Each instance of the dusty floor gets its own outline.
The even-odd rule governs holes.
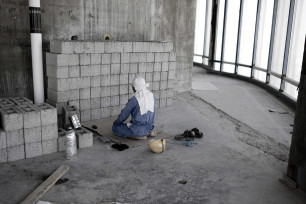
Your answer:
[[[206,82],[215,87],[210,90],[186,92],[178,94],[173,106],[159,109],[157,113],[156,124],[158,128],[173,134],[181,133],[186,129],[190,129],[196,126],[205,134],[204,138],[195,140],[199,143],[193,147],[187,147],[172,138],[167,141],[166,151],[161,154],[155,154],[150,152],[146,145],[120,152],[111,148],[109,144],[104,144],[95,138],[93,147],[79,150],[77,160],[71,161],[65,160],[63,152],[25,160],[0,165],[0,203],[19,203],[41,183],[44,177],[50,174],[62,164],[70,164],[70,170],[63,176],[68,180],[61,184],[53,186],[42,198],[42,200],[63,203],[103,203],[107,202],[136,203],[235,203],[275,203],[279,204],[306,203],[306,198],[305,194],[296,190],[290,190],[278,180],[286,170],[292,127],[294,117],[292,111],[264,90],[245,82],[209,74],[204,74],[202,70],[195,68],[193,82]],[[180,184],[180,180],[186,180],[187,184]]]

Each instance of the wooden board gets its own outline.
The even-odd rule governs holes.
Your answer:
[[[164,132],[158,131],[158,128],[156,128],[158,134],[154,137],[147,137],[147,139],[141,140],[137,140],[129,138],[122,138],[117,136],[113,133],[112,128],[113,122],[118,118],[116,117],[113,117],[109,118],[91,121],[87,122],[83,122],[82,125],[83,126],[103,136],[108,138],[115,143],[124,144],[128,145],[131,148],[147,144],[151,139],[164,139],[172,136],[169,134]],[[97,125],[97,129],[93,129],[93,125]]]
[[[68,171],[70,167],[67,165],[62,165],[50,176],[39,186],[20,204],[33,204],[37,202],[55,183]]]

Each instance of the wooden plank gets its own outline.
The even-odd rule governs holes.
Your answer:
[[[20,204],[33,204],[37,202],[55,183],[68,171],[70,167],[67,165],[62,165],[38,187]]]

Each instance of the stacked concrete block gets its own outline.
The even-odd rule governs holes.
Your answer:
[[[58,131],[58,150],[59,152],[64,151],[65,151],[65,139],[67,132],[67,131],[61,128],[59,128]]]
[[[32,101],[23,97],[16,97],[14,98],[1,99],[0,103],[4,105],[0,109],[1,116],[0,118],[1,122],[0,133],[0,162],[8,162],[26,158],[30,158],[58,151],[57,148],[53,148],[53,144],[57,144],[58,133],[57,132],[58,127],[57,120],[58,115],[57,112],[57,108],[45,103],[43,104],[36,104],[34,105]]]
[[[155,93],[163,90],[162,98],[157,99],[157,107],[164,107],[173,103],[173,93],[168,96],[164,93],[173,91],[173,83],[175,76],[175,67],[176,57],[173,51],[173,44],[170,42],[120,42],[68,41],[50,41],[50,52],[46,55],[48,83],[48,103],[51,102],[59,109],[58,112],[62,114],[62,107],[67,104],[75,106],[79,109],[81,122],[118,115],[122,107],[126,104],[128,99],[133,96],[133,91],[131,88],[131,84],[134,79],[139,76],[143,77],[150,85],[149,89]]]
[[[88,147],[93,146],[93,133],[82,127],[76,130],[77,142],[77,147],[80,148],[84,148]]]

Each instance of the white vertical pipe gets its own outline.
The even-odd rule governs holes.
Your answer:
[[[31,43],[32,65],[33,79],[34,97],[34,101],[36,104],[39,103],[44,103],[44,85],[43,72],[42,51],[42,38],[40,20],[40,0],[29,0],[29,8],[31,13],[31,7],[35,7],[35,8],[39,9],[39,13],[33,17],[32,18],[30,13],[30,17],[31,25],[32,28],[33,24],[36,31],[32,31],[33,29],[31,28]]]

